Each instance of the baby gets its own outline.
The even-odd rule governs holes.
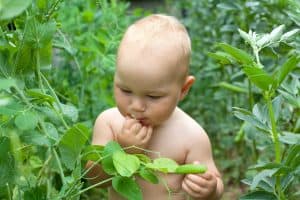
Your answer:
[[[97,117],[94,127],[92,144],[104,145],[112,140],[116,141],[123,147],[135,146],[140,148],[127,150],[128,153],[144,153],[153,159],[157,158],[157,154],[144,152],[140,149],[146,149],[152,152],[159,152],[160,156],[173,159],[179,164],[198,163],[206,165],[208,170],[203,174],[188,174],[184,175],[172,174],[159,174],[164,181],[158,184],[152,184],[141,179],[137,178],[137,182],[141,186],[144,200],[189,199],[209,200],[220,199],[223,192],[223,184],[213,159],[210,141],[206,133],[199,124],[177,106],[178,102],[186,96],[195,79],[193,76],[189,75],[189,62],[191,51],[190,39],[185,28],[176,18],[160,14],[153,14],[137,21],[129,27],[125,33],[118,49],[116,67],[114,78],[114,94],[117,107],[105,110]],[[103,172],[100,165],[94,165],[88,174],[95,183],[110,177]],[[113,200],[122,199],[111,187],[109,193],[109,199]],[[94,164],[90,161],[87,166],[89,167]]]

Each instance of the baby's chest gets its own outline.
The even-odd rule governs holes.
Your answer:
[[[183,164],[185,161],[188,149],[188,148],[184,141],[179,138],[175,136],[168,138],[170,137],[165,137],[161,136],[163,137],[156,137],[151,140],[147,148],[149,150],[151,150],[146,154],[152,158],[164,157],[169,158],[174,160],[179,164]]]

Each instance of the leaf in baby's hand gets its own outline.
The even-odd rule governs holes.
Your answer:
[[[153,184],[157,184],[159,181],[157,177],[152,171],[152,170],[146,168],[142,168],[139,172],[139,175],[144,179],[149,182]]]
[[[103,158],[101,162],[102,166],[102,167],[104,171],[105,172],[110,175],[114,175],[116,172],[116,170],[114,166],[112,156],[114,152],[119,151],[123,151],[123,150],[120,145],[117,142],[111,141],[105,145],[103,152]]]
[[[131,178],[125,177],[117,176],[112,179],[112,185],[115,191],[119,193],[120,195],[129,200],[142,200],[142,193],[140,188],[138,184]]]
[[[131,155],[126,153],[122,151],[117,151],[115,152],[114,152],[112,157],[114,166],[118,173],[122,176],[129,177],[131,176],[139,169],[140,165],[140,161],[135,155]]]
[[[154,170],[159,171],[166,173],[174,173],[178,165],[174,160],[167,158],[158,158],[154,160],[153,163],[148,163],[145,165],[146,167]]]

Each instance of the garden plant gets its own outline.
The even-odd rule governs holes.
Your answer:
[[[181,166],[167,158],[159,158],[152,160],[144,154],[128,154],[115,141],[103,146],[91,145],[90,141],[93,123],[99,113],[103,110],[114,105],[112,93],[112,84],[116,50],[122,35],[128,24],[149,12],[141,9],[132,10],[127,1],[109,0],[0,0],[0,199],[106,199],[106,190],[96,187],[111,180],[113,188],[127,199],[142,199],[141,192],[134,178],[138,176],[154,184],[160,182],[159,173],[204,173],[207,167],[201,165],[189,165]],[[214,153],[221,168],[227,189],[231,194],[234,186],[241,190],[234,198],[253,199],[295,200],[300,198],[300,116],[300,5],[299,0],[250,1],[240,0],[234,1],[202,0],[179,1],[167,0],[159,11],[175,15],[185,23],[192,38],[193,54],[191,69],[197,80],[189,96],[181,105],[183,109],[203,125],[212,139]],[[88,170],[84,166],[89,159],[100,164],[111,177],[105,181],[92,185],[85,176]]]

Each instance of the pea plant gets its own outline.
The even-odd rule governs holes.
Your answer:
[[[61,64],[74,63],[80,78],[76,80],[76,85],[86,86],[91,76],[90,71],[96,71],[94,58],[100,54],[103,61],[108,60],[105,65],[110,65],[113,50],[117,45],[117,40],[121,35],[121,29],[115,29],[114,36],[107,34],[111,24],[110,18],[117,19],[120,15],[125,16],[126,6],[112,1],[111,5],[104,0],[98,2],[102,9],[100,14],[107,24],[102,24],[103,28],[97,35],[83,35],[90,43],[99,42],[99,47],[85,48],[82,38],[75,37],[75,42],[82,51],[72,48],[72,40],[63,33],[61,27],[76,27],[77,20],[71,21],[63,25],[58,22],[71,14],[74,18],[78,14],[84,1],[79,0],[65,5],[62,0],[0,0],[0,162],[0,199],[23,199],[27,200],[36,199],[69,199],[80,199],[85,192],[105,182],[112,181],[112,186],[123,196],[128,199],[142,199],[141,191],[134,179],[139,176],[154,184],[159,182],[157,172],[170,173],[203,173],[207,169],[203,165],[187,165],[179,166],[175,161],[165,158],[151,159],[144,154],[134,155],[127,154],[117,143],[111,142],[104,146],[93,146],[88,144],[91,134],[91,127],[87,120],[91,121],[90,116],[86,110],[81,111],[89,105],[87,102],[100,102],[91,95],[94,88],[75,87],[74,91],[70,93],[64,91],[75,84],[64,77],[60,77],[68,71],[56,69],[53,76],[55,62]],[[91,160],[100,165],[112,177],[95,185],[87,185],[85,176],[89,169],[84,168],[87,160]],[[99,14],[95,11],[98,7],[90,2],[91,6],[83,12],[79,22],[85,22],[91,24],[96,17],[94,13]],[[101,89],[106,88],[109,80],[92,83],[98,87],[104,85]],[[74,11],[64,15],[57,12],[61,8]],[[82,98],[72,100],[72,93],[80,94]],[[58,90],[53,82],[63,83]],[[82,24],[79,31],[88,25]],[[85,60],[77,58],[79,53],[80,58],[89,57]],[[110,44],[108,36],[114,39]],[[83,68],[86,64],[89,68]],[[104,57],[109,54],[109,58]],[[128,21],[124,20],[124,24]],[[85,93],[89,95],[81,95]]]
[[[227,88],[242,91],[247,91],[250,101],[250,109],[235,107],[233,111],[235,116],[244,121],[239,132],[239,139],[247,137],[256,142],[257,163],[249,167],[247,174],[248,178],[242,181],[250,187],[250,192],[239,199],[276,199],[280,200],[289,199],[299,199],[300,155],[299,117],[300,95],[299,66],[300,56],[296,49],[292,49],[285,58],[279,57],[280,54],[275,51],[284,48],[280,44],[289,45],[289,41],[299,33],[300,29],[295,29],[284,33],[285,25],[281,25],[273,29],[270,33],[258,34],[251,30],[248,33],[239,29],[240,35],[250,47],[252,54],[248,52],[225,43],[220,43],[218,46],[221,50],[210,55],[224,64],[240,66],[241,71],[246,77],[248,89],[236,84],[225,83]],[[263,58],[260,56],[262,51],[270,48],[277,59],[276,66],[269,66],[268,58]]]
[[[173,160],[168,158],[164,158],[160,157],[152,160],[144,154],[127,154],[124,150],[118,143],[112,141],[104,146],[100,146],[92,145],[87,148],[83,154],[83,160],[90,160],[94,161],[94,164],[100,164],[105,172],[112,177],[96,184],[89,186],[80,192],[84,192],[92,188],[102,184],[111,180],[113,189],[116,191],[122,196],[127,199],[132,200],[142,200],[142,194],[141,190],[139,186],[135,181],[136,175],[147,181],[153,184],[158,184],[160,181],[157,172],[166,173],[184,174],[193,173],[204,173],[206,170],[206,166],[199,164],[191,164],[179,165]],[[87,169],[86,172],[87,173],[90,169]],[[133,147],[127,147],[130,148],[135,148]]]

